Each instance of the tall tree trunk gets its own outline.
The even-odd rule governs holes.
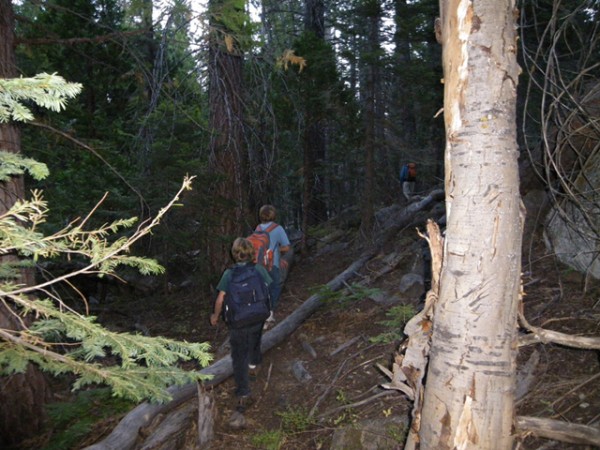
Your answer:
[[[160,87],[161,75],[159,72],[162,61],[157,59],[158,50],[155,38],[155,33],[153,20],[154,0],[143,0],[139,5],[143,30],[144,28],[141,66],[143,83],[144,114],[139,132],[140,145],[140,149],[138,157],[138,162],[142,176],[151,176],[150,169],[155,136],[155,132],[149,124],[149,120],[156,107],[160,93]],[[171,20],[171,14],[167,20]]]
[[[39,370],[30,364],[24,373],[0,377],[0,447],[13,445],[26,438],[34,436],[40,432],[45,419],[44,404],[47,398],[47,383]],[[15,57],[14,14],[10,0],[0,0],[0,78],[13,78],[17,76]],[[22,177],[13,177],[9,182],[0,183],[0,215],[10,209],[16,200],[24,197],[24,182]],[[21,143],[19,127],[12,123],[1,123],[0,128],[0,150],[19,154]],[[12,330],[17,330],[21,327],[19,319],[3,301],[0,305],[0,328]],[[33,271],[23,271],[20,283],[33,284]],[[16,259],[15,255],[3,256],[0,262],[6,262]]]
[[[516,32],[513,0],[446,0],[441,2],[441,13],[445,94],[444,107],[446,134],[446,179],[447,233],[441,277],[440,298],[435,308],[431,350],[419,437],[421,449],[512,449],[516,361],[517,315],[521,262],[522,218],[520,210],[516,131],[516,88],[519,70],[516,60]]]
[[[395,46],[394,53],[394,59],[397,63],[395,67],[395,79],[397,83],[397,87],[393,92],[394,100],[398,110],[398,121],[401,125],[399,132],[400,144],[405,148],[411,148],[414,144],[416,133],[415,109],[410,85],[405,72],[410,67],[411,59],[411,45],[409,37],[409,31],[407,23],[411,17],[407,0],[394,0],[394,22],[396,26],[394,37],[394,42]],[[409,155],[401,155],[406,158]]]
[[[211,153],[210,164],[211,172],[218,177],[213,194],[214,212],[211,218],[215,221],[209,241],[210,262],[214,273],[219,272],[230,263],[229,250],[232,240],[244,231],[244,225],[251,215],[248,209],[247,154],[244,143],[243,114],[243,53],[235,42],[235,36],[217,19],[223,12],[223,2],[219,0],[212,0],[210,4],[212,22],[211,29],[208,67],[209,71],[209,96],[211,139],[210,145]]]
[[[376,150],[381,142],[377,138],[378,111],[381,107],[378,103],[380,86],[379,65],[380,38],[379,34],[381,10],[378,0],[366,0],[364,6],[367,19],[368,38],[366,44],[366,51],[363,57],[367,62],[365,66],[366,78],[363,92],[365,115],[365,181],[362,202],[362,218],[361,229],[363,236],[370,238],[373,230],[374,206],[375,172]]]
[[[303,147],[304,157],[304,165],[303,169],[304,179],[303,206],[303,228],[306,234],[308,226],[317,224],[327,219],[327,206],[324,199],[324,185],[323,174],[320,169],[325,159],[326,147],[324,124],[321,111],[315,111],[311,102],[307,102],[304,114],[305,120],[305,127]],[[324,39],[325,34],[324,15],[324,0],[305,0],[304,21],[305,30],[314,34],[318,39]]]

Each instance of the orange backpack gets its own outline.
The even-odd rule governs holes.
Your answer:
[[[269,272],[273,266],[273,252],[270,248],[270,238],[269,233],[279,225],[273,222],[266,230],[262,230],[260,224],[250,236],[246,237],[252,244],[255,250],[255,256],[253,262],[264,266]]]

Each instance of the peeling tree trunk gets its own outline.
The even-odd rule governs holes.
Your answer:
[[[518,67],[516,60],[516,36],[512,0],[441,0],[441,13],[445,94],[444,107],[446,134],[446,179],[447,229],[442,270],[439,302],[436,306],[430,356],[419,437],[421,449],[510,449],[512,445],[517,337],[517,311],[521,262],[522,219],[520,212],[515,114]]]
[[[248,208],[247,154],[244,142],[243,109],[243,54],[237,43],[235,33],[227,28],[225,20],[229,5],[225,0],[210,0],[209,5],[211,21],[211,32],[209,42],[209,92],[211,140],[210,145],[210,170],[219,178],[215,184],[213,213],[214,228],[207,244],[210,254],[210,261],[213,273],[219,273],[230,263],[229,252],[230,244],[234,238],[241,235],[244,229],[244,225],[250,216]],[[236,10],[238,15],[244,11]]]
[[[0,438],[0,447],[4,448],[17,443],[24,438],[32,437],[39,433],[43,425],[45,417],[44,406],[48,393],[47,383],[40,371],[34,365],[28,365],[25,372],[0,378]],[[10,0],[0,0],[0,78],[13,78],[17,76],[14,48],[14,15]],[[24,178],[20,176],[0,184],[0,213],[4,213],[11,208],[17,199],[24,197]],[[21,147],[21,137],[19,127],[12,123],[1,123],[0,128],[0,150],[19,154]],[[0,329],[18,330],[21,326],[20,319],[9,308],[6,303],[0,303]],[[20,280],[14,280],[20,283],[32,284],[34,276],[33,270],[23,270]],[[2,262],[16,259],[15,255],[2,256]]]

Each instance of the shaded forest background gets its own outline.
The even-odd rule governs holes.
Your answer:
[[[83,92],[60,114],[36,111],[37,122],[24,126],[22,152],[49,165],[51,176],[42,183],[28,182],[28,188],[42,188],[52,211],[47,227],[54,230],[92,209],[107,191],[108,195],[92,218],[100,224],[119,217],[149,217],[167,203],[186,174],[195,175],[194,190],[183,199],[183,207],[171,214],[140,250],[167,266],[169,279],[193,273],[200,286],[207,286],[228,262],[227,247],[234,237],[245,234],[255,225],[257,208],[266,202],[278,206],[280,222],[309,236],[311,227],[349,208],[360,208],[363,235],[369,239],[374,231],[373,210],[399,200],[399,168],[409,160],[418,163],[418,192],[443,184],[443,143],[441,47],[436,41],[434,25],[438,10],[438,1],[376,0],[326,1],[318,0],[248,3],[238,0],[190,1],[81,1],[15,2],[17,67],[22,76],[54,72],[83,85]],[[573,192],[569,184],[578,165],[545,148],[582,99],[596,88],[597,66],[595,35],[599,2],[524,2],[520,4],[522,77],[519,125],[524,161],[534,156],[524,177],[529,188],[544,186],[559,195]]]
[[[292,236],[298,230],[304,244],[316,226],[349,210],[356,210],[362,238],[368,242],[378,234],[374,211],[402,200],[398,172],[404,162],[417,162],[419,194],[444,185],[443,82],[440,47],[434,34],[439,1],[381,0],[244,2],[239,0],[183,1],[54,0],[13,2],[16,66],[24,78],[47,71],[83,85],[83,91],[59,114],[35,108],[36,121],[21,126],[23,153],[49,165],[50,177],[42,181],[26,179],[27,189],[42,189],[51,209],[44,228],[50,233],[95,209],[89,223],[97,226],[118,219],[137,216],[144,220],[156,214],[178,190],[185,175],[194,175],[193,190],[184,194],[179,206],[162,219],[161,226],[134,248],[134,252],[155,258],[168,269],[160,284],[148,289],[167,289],[187,283],[207,294],[229,260],[228,249],[234,237],[248,234],[257,221],[256,211],[264,202],[277,205],[280,220]],[[541,189],[554,204],[568,199],[589,209],[589,195],[577,186],[577,177],[598,155],[597,107],[599,95],[598,25],[599,1],[522,1],[515,10],[520,26],[519,55],[522,71],[517,122],[521,147],[522,194]]]
[[[167,265],[169,279],[193,272],[201,286],[218,275],[227,261],[226,248],[235,236],[247,234],[257,221],[256,210],[266,202],[278,206],[279,220],[292,230],[316,225],[350,207],[363,207],[367,237],[371,233],[373,208],[397,201],[400,194],[399,171],[401,163],[414,160],[419,166],[419,191],[443,182],[443,119],[435,117],[442,104],[441,49],[432,30],[438,2],[335,2],[282,2],[247,5],[240,1],[190,2],[52,1],[17,4],[17,61],[21,74],[58,73],[70,81],[83,83],[83,91],[60,115],[36,110],[37,122],[23,131],[23,152],[49,165],[51,176],[42,183],[29,183],[29,187],[42,188],[52,210],[47,226],[55,229],[92,209],[107,191],[109,195],[94,214],[98,223],[133,215],[146,219],[169,201],[185,174],[195,175],[194,191],[183,199],[183,207],[172,213],[140,251]]]

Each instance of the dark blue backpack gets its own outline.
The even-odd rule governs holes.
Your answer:
[[[400,182],[404,182],[408,181],[408,176],[409,170],[408,165],[403,165],[400,172]]]
[[[236,266],[231,269],[232,273],[228,289],[225,296],[224,302],[223,317],[228,326],[232,328],[239,328],[265,321],[269,317],[270,311],[269,290],[261,275],[252,263],[239,266]]]

